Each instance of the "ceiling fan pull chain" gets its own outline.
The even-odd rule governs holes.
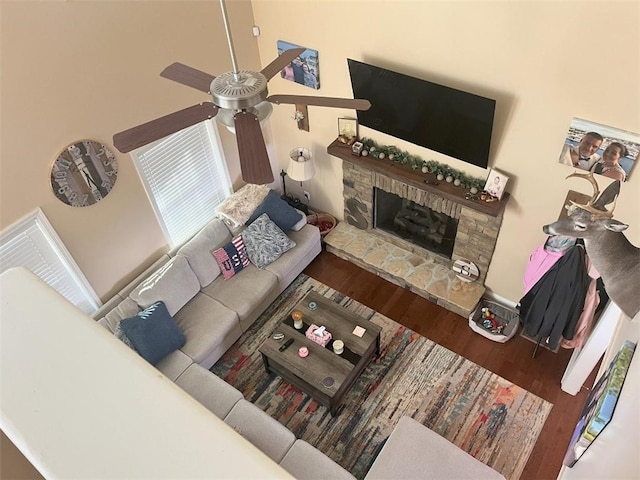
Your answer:
[[[227,39],[228,47],[229,47],[232,64],[234,77],[235,77],[236,81],[239,80],[239,71],[236,60],[235,53],[228,20],[226,8],[225,0],[220,0],[221,11]]]

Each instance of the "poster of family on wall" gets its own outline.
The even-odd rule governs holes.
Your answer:
[[[315,89],[320,89],[319,71],[318,54],[317,50],[307,49],[281,71],[281,77],[299,84]],[[296,48],[305,48],[279,39],[277,42],[278,55],[280,55],[285,51]]]
[[[640,150],[640,134],[630,132],[574,117],[572,121],[560,154],[559,162],[572,167],[588,171],[624,182],[628,179],[634,166],[638,162]]]

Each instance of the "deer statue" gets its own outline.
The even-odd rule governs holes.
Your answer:
[[[608,295],[629,318],[634,318],[640,310],[640,248],[632,245],[622,232],[627,229],[627,225],[612,218],[616,200],[620,190],[620,181],[614,181],[600,194],[598,185],[592,173],[580,174],[576,172],[568,176],[585,178],[593,185],[594,193],[591,199],[584,205],[571,201],[572,205],[566,207],[568,211],[567,217],[543,227],[544,234],[553,235],[562,235],[583,239],[587,253],[593,265],[601,276]],[[609,211],[605,207],[613,202],[613,206]]]

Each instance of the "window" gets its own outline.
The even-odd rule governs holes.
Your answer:
[[[1,271],[18,266],[25,266],[88,315],[92,315],[98,310],[99,300],[95,293],[41,210],[35,212],[0,234],[0,267]]]
[[[164,138],[148,146],[142,147],[131,154],[135,164],[168,242],[172,248],[180,245],[186,241],[214,216],[216,207],[224,201],[231,193],[231,183],[222,152],[219,136],[211,121],[207,120]]]

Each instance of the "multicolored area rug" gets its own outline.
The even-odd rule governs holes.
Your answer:
[[[220,360],[210,370],[241,391],[247,399],[289,428],[296,436],[310,443],[360,479],[364,477],[378,452],[400,418],[405,415],[411,416],[510,479],[518,479],[553,405],[470,361],[425,338],[390,319],[309,277],[301,275],[269,308]],[[337,416],[333,418],[327,409],[276,375],[266,373],[258,349],[264,340],[275,331],[279,322],[309,290],[314,290],[382,327],[381,342],[381,355],[368,366],[344,398]]]

